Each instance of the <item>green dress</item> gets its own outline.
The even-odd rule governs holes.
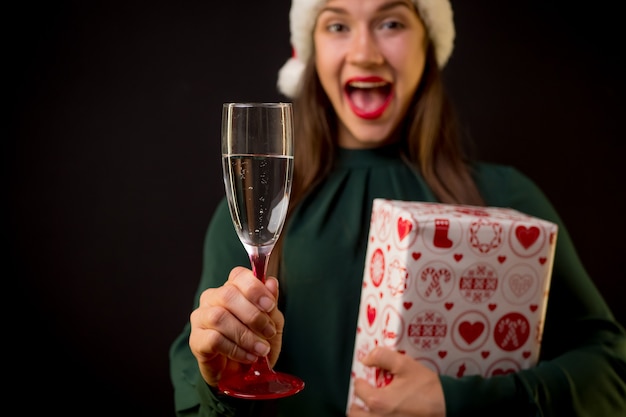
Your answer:
[[[283,416],[345,416],[352,356],[372,204],[374,198],[419,201],[437,201],[423,179],[403,162],[393,146],[377,150],[339,150],[336,167],[326,181],[300,204],[283,232],[285,236],[281,283],[281,303],[286,322],[281,355],[276,368],[299,376],[306,382],[305,390],[294,396],[276,401],[237,400],[217,395],[200,378],[196,362],[188,347],[189,323],[169,350],[177,415],[240,416],[278,415]],[[441,376],[448,416],[475,415],[503,415],[626,416],[626,338],[624,330],[615,320],[580,262],[568,233],[551,204],[533,182],[513,168],[488,164],[476,164],[475,179],[488,206],[508,207],[558,224],[559,233],[540,361],[537,367],[514,374],[489,378],[467,376],[460,379]],[[203,272],[195,300],[205,288],[221,285],[235,265],[249,266],[249,260],[234,231],[227,206],[224,199],[217,208],[206,235]]]

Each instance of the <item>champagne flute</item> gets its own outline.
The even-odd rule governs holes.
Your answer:
[[[291,103],[224,103],[222,115],[222,165],[226,194],[234,226],[238,236],[249,256],[252,269],[256,277],[264,282],[269,256],[282,230],[286,215],[291,187],[293,168],[293,119]],[[270,368],[267,357],[261,357],[248,368],[243,367],[241,372],[220,380],[218,387],[223,393],[239,398],[256,399],[279,398],[295,394],[304,388],[303,381],[292,375],[276,372]]]

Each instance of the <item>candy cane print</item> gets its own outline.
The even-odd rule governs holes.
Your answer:
[[[503,347],[507,346],[510,341],[514,347],[519,347],[519,342],[517,338],[517,328],[524,328],[525,324],[522,320],[518,319],[517,321],[513,322],[507,318],[502,324],[508,326],[508,330],[506,335],[502,342]]]
[[[430,267],[423,270],[421,278],[424,282],[431,275],[431,280],[428,287],[425,291],[425,296],[429,297],[433,290],[438,297],[442,297],[443,291],[440,280],[440,276],[444,274],[444,282],[449,282],[451,278],[451,274],[449,270],[441,269],[438,271],[434,268]]]

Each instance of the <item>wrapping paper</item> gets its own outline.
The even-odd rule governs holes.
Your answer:
[[[354,401],[353,382],[356,377],[362,378],[379,387],[389,384],[393,376],[382,370],[363,366],[359,361],[375,346],[387,346],[410,356],[439,373],[455,377],[478,374],[487,377],[514,372],[536,365],[539,355],[557,235],[557,225],[508,208],[481,207],[375,199],[373,205],[350,382],[348,406]]]

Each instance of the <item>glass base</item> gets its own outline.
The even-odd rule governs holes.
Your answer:
[[[287,374],[271,371],[268,373],[244,374],[233,375],[230,378],[222,379],[218,385],[218,389],[225,394],[233,397],[245,399],[275,399],[293,395],[301,391],[304,387],[304,382],[297,377]]]

